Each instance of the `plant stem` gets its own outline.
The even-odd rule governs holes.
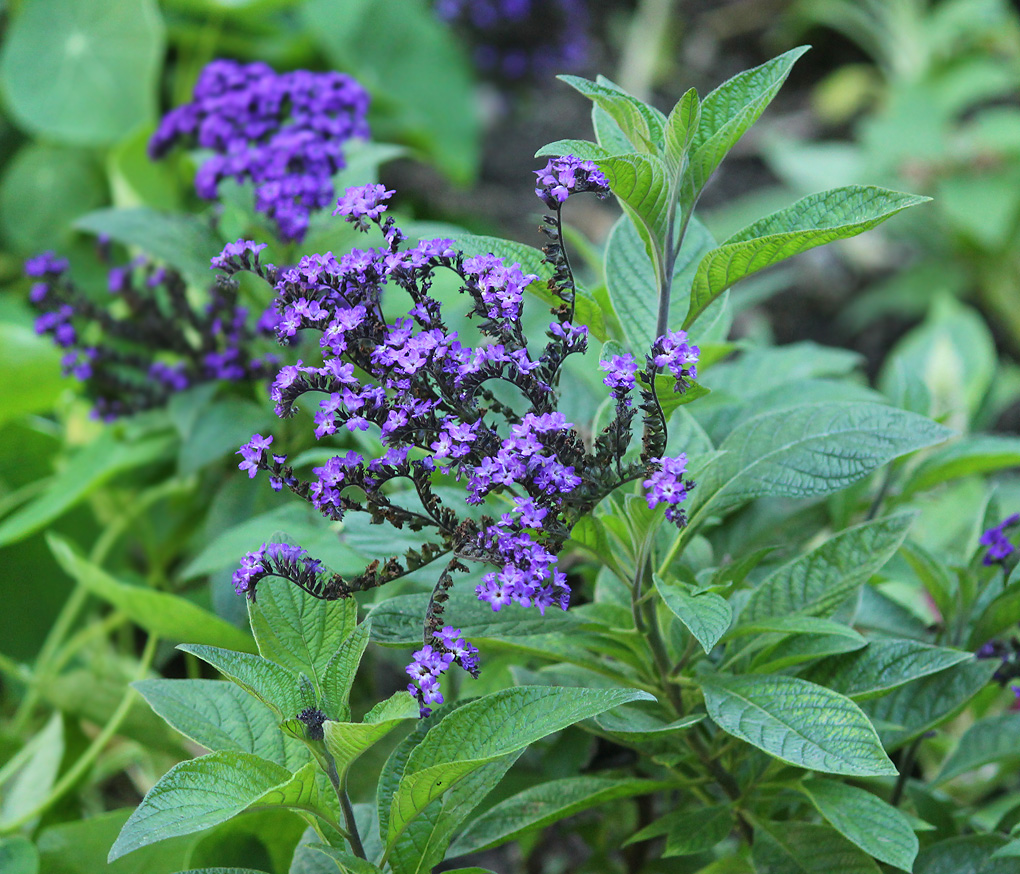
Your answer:
[[[921,743],[923,740],[923,736],[915,739],[906,750],[903,756],[898,777],[892,793],[890,797],[890,802],[894,807],[899,805],[903,795],[916,759],[916,755]]]
[[[93,764],[112,737],[116,734],[128,713],[137,693],[130,685],[126,690],[118,706],[100,732],[74,764],[55,785],[44,800],[17,819],[5,825],[3,831],[8,833],[15,831],[42,814],[67,793]],[[136,674],[136,680],[144,679],[150,668],[155,655],[159,639],[156,635],[151,635],[147,641]]]
[[[343,813],[347,831],[347,838],[355,855],[363,859],[367,858],[359,833],[354,812],[347,789],[347,771],[345,770],[342,778],[338,775],[334,760],[329,755],[327,773],[336,793]]]

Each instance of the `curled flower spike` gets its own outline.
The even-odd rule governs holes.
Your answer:
[[[1017,550],[1005,533],[1006,529],[1016,527],[1020,522],[1020,514],[1013,514],[998,525],[986,530],[981,536],[979,541],[981,545],[988,546],[989,548],[982,562],[987,566],[994,564],[1004,564],[1009,557]]]
[[[345,166],[343,148],[346,140],[369,137],[366,115],[369,104],[369,94],[350,76],[335,72],[317,73],[301,70],[278,74],[264,63],[243,64],[228,60],[217,60],[207,65],[197,80],[192,102],[175,108],[164,117],[149,143],[149,156],[157,160],[177,145],[186,144],[213,152],[199,167],[195,183],[199,196],[208,200],[216,199],[220,183],[227,178],[254,183],[256,210],[271,218],[283,240],[301,240],[307,231],[310,211],[328,206],[334,197],[332,176]]]
[[[235,588],[253,598],[259,581],[269,574],[284,577],[319,598],[333,599],[388,582],[443,556],[447,565],[439,575],[424,618],[423,645],[407,670],[422,712],[443,699],[438,680],[454,663],[474,675],[478,669],[477,650],[441,619],[456,574],[470,571],[469,562],[483,565],[474,593],[496,612],[511,604],[544,610],[569,607],[572,586],[556,562],[574,524],[622,484],[644,482],[650,507],[666,504],[666,518],[678,525],[686,524],[680,505],[694,484],[683,477],[687,457],[665,458],[665,421],[655,395],[655,378],[662,367],[675,376],[679,392],[693,376],[698,353],[681,331],[659,338],[647,352],[643,369],[633,355],[618,355],[602,366],[617,406],[615,418],[589,447],[558,407],[557,383],[566,359],[587,350],[588,328],[571,322],[575,284],[559,240],[558,216],[549,220],[552,241],[545,249],[559,300],[544,345],[528,343],[522,324],[525,292],[539,277],[492,254],[465,255],[449,240],[428,240],[411,247],[386,208],[392,192],[377,184],[350,189],[338,201],[337,212],[361,230],[376,224],[387,242],[383,248],[310,256],[275,276],[279,338],[287,343],[302,333],[319,339],[322,365],[299,361],[281,367],[270,391],[279,417],[293,416],[299,403],[310,403],[318,441],[344,431],[374,430],[385,448],[376,459],[352,451],[332,456],[303,479],[275,449],[271,436],[256,435],[240,449],[240,469],[252,476],[265,471],[274,490],[286,487],[333,521],[351,512],[369,513],[372,521],[423,533],[423,545],[370,565],[361,576],[347,580],[329,572],[299,549],[272,543],[245,557],[235,576]],[[483,340],[469,347],[446,324],[440,302],[429,293],[438,270],[453,271]],[[393,320],[382,307],[382,292],[407,294],[407,315]],[[464,505],[440,497],[434,485],[443,476],[462,486]],[[497,381],[514,386],[523,402],[502,403],[489,386]],[[639,415],[645,431],[640,458],[628,453]],[[592,182],[592,169],[571,164],[579,189]],[[392,484],[405,479],[414,497],[412,504]],[[466,512],[469,504],[484,507],[482,516]],[[641,405],[631,402],[640,385]]]
[[[591,192],[603,198],[610,194],[609,183],[593,161],[583,161],[573,156],[568,155],[550,159],[545,168],[534,172],[538,178],[538,185],[535,190],[538,197],[551,209],[558,209],[572,193]]]

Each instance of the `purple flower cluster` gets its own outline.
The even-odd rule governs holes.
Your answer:
[[[271,218],[283,240],[302,240],[307,230],[310,211],[328,206],[335,195],[331,176],[345,166],[343,148],[347,139],[369,137],[366,118],[370,97],[352,77],[336,72],[317,73],[301,70],[279,74],[263,63],[242,64],[231,60],[216,60],[205,67],[195,87],[192,102],[173,109],[164,117],[149,144],[149,155],[156,160],[181,142],[214,152],[202,164],[196,176],[196,190],[203,199],[216,199],[220,182],[226,178],[255,183],[255,209]]]
[[[987,566],[994,564],[1004,564],[1010,555],[1017,550],[1005,533],[1006,529],[1016,527],[1020,522],[1020,514],[1013,514],[998,525],[986,530],[980,537],[980,544],[989,548],[982,562]]]
[[[405,670],[412,680],[406,689],[419,699],[421,717],[430,716],[431,710],[429,705],[445,703],[439,687],[439,678],[454,662],[474,676],[478,675],[478,649],[460,637],[462,630],[447,626],[432,633],[437,645],[427,644],[413,654],[413,660]]]
[[[537,179],[536,195],[551,209],[557,209],[572,193],[591,192],[604,199],[610,192],[609,183],[593,161],[583,161],[571,155],[551,158],[544,169],[535,172]]]
[[[575,522],[623,483],[644,481],[650,506],[667,504],[666,517],[681,526],[685,521],[679,505],[694,484],[682,479],[687,457],[665,458],[665,421],[655,394],[655,378],[663,367],[676,377],[676,391],[686,389],[699,353],[681,331],[656,340],[641,368],[632,356],[617,356],[603,365],[617,405],[617,417],[590,445],[557,408],[557,384],[565,359],[587,349],[587,328],[573,324],[573,281],[555,227],[545,251],[554,273],[550,285],[563,302],[548,329],[544,348],[529,346],[521,325],[523,293],[539,277],[492,255],[465,256],[450,240],[428,240],[411,247],[385,211],[391,191],[374,184],[346,191],[336,211],[361,229],[377,224],[387,245],[341,256],[313,255],[275,276],[279,339],[289,341],[303,331],[317,334],[322,364],[298,362],[281,367],[270,391],[280,417],[293,415],[298,399],[313,394],[315,433],[318,440],[338,432],[374,429],[386,451],[371,460],[354,451],[331,457],[307,480],[298,476],[284,454],[272,454],[273,437],[256,435],[239,450],[241,471],[268,473],[273,489],[286,487],[335,521],[351,511],[368,512],[373,520],[428,533],[425,545],[371,565],[356,579],[343,579],[292,548],[271,545],[248,555],[235,575],[236,589],[254,598],[258,580],[269,574],[285,577],[319,598],[333,599],[388,582],[445,555],[448,559],[430,599],[422,647],[409,669],[421,708],[441,700],[437,679],[452,663],[476,672],[478,651],[440,620],[456,573],[470,570],[464,561],[489,565],[475,592],[496,611],[513,602],[529,608],[568,607],[571,587],[556,560]],[[484,342],[469,347],[445,324],[439,301],[429,293],[437,269],[457,274]],[[506,502],[499,515],[463,516],[441,499],[432,486],[442,476],[463,484],[466,504],[487,506],[491,496]],[[401,289],[409,298],[408,316],[390,320],[382,308],[383,290]],[[497,398],[488,385],[500,382],[514,386],[528,408],[518,411]],[[403,506],[391,482],[409,480],[415,496],[414,507]],[[641,457],[627,456],[637,415],[643,420]],[[228,274],[242,269],[243,246],[220,260]],[[582,174],[574,174],[576,190],[589,190]]]
[[[440,18],[453,24],[473,46],[473,59],[479,70],[500,80],[510,82],[550,75],[557,70],[575,70],[584,60],[588,46],[586,5],[579,0],[436,0],[436,11]]]
[[[255,356],[252,348],[258,337],[271,337],[275,329],[275,311],[269,311],[254,325],[249,324],[247,309],[239,304],[237,283],[220,278],[209,290],[207,305],[197,310],[188,296],[184,281],[177,272],[157,266],[142,258],[109,269],[107,287],[115,305],[103,307],[69,280],[67,261],[47,252],[27,260],[24,272],[36,281],[30,290],[30,301],[40,312],[35,325],[37,333],[49,335],[65,353],[62,363],[65,373],[85,382],[86,393],[94,400],[93,415],[106,421],[164,405],[171,395],[199,383],[218,380],[243,381],[266,377],[276,360],[273,355]],[[246,255],[243,261],[250,269],[262,269]]]

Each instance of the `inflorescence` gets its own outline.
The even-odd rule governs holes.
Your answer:
[[[277,275],[278,337],[286,343],[300,331],[318,332],[323,364],[292,363],[281,368],[270,391],[280,417],[292,416],[299,397],[316,394],[315,434],[318,439],[345,430],[377,429],[386,452],[371,460],[354,451],[332,457],[304,480],[272,446],[273,436],[256,435],[240,449],[240,468],[253,477],[265,471],[274,489],[288,488],[334,521],[353,511],[369,513],[372,521],[429,533],[423,546],[372,564],[350,580],[331,573],[298,547],[273,542],[246,556],[233,578],[237,591],[254,599],[259,581],[269,575],[284,577],[318,598],[332,600],[387,583],[443,556],[446,562],[432,593],[424,624],[423,647],[407,670],[423,713],[442,699],[438,678],[454,663],[475,676],[478,668],[477,650],[441,620],[455,574],[469,571],[467,561],[489,566],[476,587],[477,596],[497,610],[513,602],[526,606],[568,608],[570,587],[556,560],[574,524],[621,484],[642,481],[650,508],[665,503],[668,518],[681,527],[686,521],[680,504],[694,484],[684,479],[686,456],[665,457],[666,423],[656,395],[655,376],[664,370],[675,377],[675,391],[684,392],[694,376],[699,352],[679,330],[658,339],[640,363],[629,354],[601,363],[616,406],[613,421],[588,445],[557,408],[557,384],[566,358],[587,350],[588,328],[574,323],[574,280],[561,245],[560,205],[578,189],[607,195],[609,186],[593,164],[569,157],[554,159],[539,175],[539,196],[555,213],[545,216],[546,260],[553,268],[549,288],[559,299],[541,352],[530,347],[521,322],[524,291],[540,278],[489,254],[468,256],[449,239],[423,241],[413,247],[385,211],[392,192],[377,184],[346,190],[334,211],[363,230],[377,225],[386,245],[343,255],[312,255]],[[445,324],[439,301],[429,291],[439,269],[456,272],[486,343],[466,346]],[[462,483],[466,504],[491,506],[493,514],[472,518],[440,499],[433,485],[441,478]],[[388,322],[381,306],[383,289],[395,287],[409,295],[408,316]],[[505,382],[518,388],[526,409],[516,409],[496,398],[487,384]],[[416,496],[415,507],[403,506],[387,483],[408,479]],[[637,416],[643,424],[639,457],[628,453]],[[244,268],[236,260],[224,259],[221,266],[230,274]]]
[[[222,179],[232,178],[241,183],[251,179],[255,189],[255,209],[273,221],[282,240],[302,240],[307,230],[311,211],[329,206],[335,195],[331,176],[345,166],[344,145],[349,139],[369,137],[366,115],[370,99],[364,88],[348,75],[335,72],[316,73],[300,70],[279,74],[263,63],[242,64],[231,60],[215,60],[204,69],[196,84],[192,102],[175,108],[164,117],[149,144],[149,156],[156,160],[181,143],[213,151],[200,167],[195,178],[196,191],[202,199],[215,200]]]
[[[982,562],[987,566],[994,564],[1005,564],[1007,560],[1016,550],[1006,534],[1006,530],[1020,525],[1020,514],[1012,514],[998,525],[986,530],[981,536],[979,543],[989,548]]]
[[[200,383],[219,380],[244,381],[269,377],[278,361],[274,355],[256,355],[254,347],[259,337],[270,338],[276,333],[276,310],[270,309],[255,321],[239,303],[238,282],[220,276],[209,290],[206,305],[196,307],[188,295],[185,282],[179,273],[141,258],[109,269],[107,289],[115,299],[113,306],[101,305],[78,288],[70,278],[68,261],[45,252],[26,261],[25,273],[34,280],[29,299],[42,314],[36,319],[36,332],[50,335],[57,346],[66,350],[62,362],[65,373],[84,382],[87,395],[94,401],[93,416],[107,421],[164,405],[173,394]],[[263,247],[248,243],[244,261],[251,270],[260,271],[256,253]],[[99,247],[105,256],[108,246]]]
[[[480,71],[507,82],[512,82],[549,75],[556,70],[574,70],[584,61],[588,48],[587,28],[588,18],[585,4],[578,0],[449,0],[437,0],[435,9],[439,17],[457,27],[471,44],[474,63]]]

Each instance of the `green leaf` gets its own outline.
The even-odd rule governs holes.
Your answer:
[[[309,761],[284,781],[267,789],[251,802],[246,809],[255,810],[266,808],[284,808],[309,812],[319,816],[336,828],[341,813],[338,799],[325,773],[316,762]]]
[[[752,853],[756,874],[876,874],[880,874],[880,870],[874,861],[849,841],[826,826],[787,821],[760,823],[756,829]]]
[[[740,617],[740,625],[771,616],[784,617],[794,613],[812,616],[830,616],[861,585],[881,569],[898,550],[915,518],[915,514],[901,514],[872,521],[847,529],[806,554],[798,556],[772,573],[755,588]]]
[[[701,103],[699,124],[690,145],[689,200],[693,202],[725,155],[757,120],[779,90],[797,59],[809,48],[803,46],[791,50],[764,64],[736,75],[719,86],[707,95]]]
[[[1011,761],[1020,757],[1020,751],[1017,747],[1017,738],[1020,734],[1020,713],[1006,713],[980,719],[968,728],[961,738],[957,747],[944,763],[934,783],[942,783],[987,764],[1002,760]]]
[[[698,130],[701,110],[699,98],[696,89],[690,88],[674,106],[667,119],[665,131],[665,155],[668,166],[675,172],[683,169],[684,160]]]
[[[10,111],[21,125],[46,138],[86,145],[105,145],[116,141],[156,115],[156,87],[163,56],[164,33],[160,14],[153,0],[95,0],[86,4],[71,0],[35,0],[20,7],[7,33],[0,68],[0,78]]]
[[[706,255],[700,263],[692,286],[689,309],[683,323],[685,329],[689,328],[714,299],[737,281],[799,253],[833,241],[850,238],[874,227],[902,210],[931,199],[870,186],[850,186],[811,195],[741,230]]]
[[[627,744],[666,737],[670,733],[682,730],[696,724],[705,718],[703,714],[693,714],[671,721],[667,721],[654,712],[642,708],[639,703],[635,705],[623,705],[594,717],[595,724],[615,739]]]
[[[666,835],[667,839],[663,858],[694,854],[709,850],[726,837],[732,829],[732,812],[724,805],[714,805],[697,809],[679,808],[668,813],[641,829],[626,840],[624,846]]]
[[[802,783],[802,788],[817,809],[837,831],[874,858],[905,871],[911,871],[919,845],[909,820],[897,809],[866,790],[843,783],[816,779]]]
[[[327,666],[343,642],[354,630],[357,617],[357,602],[352,598],[325,602],[310,595],[289,581],[279,578],[272,578],[259,585],[258,599],[249,601],[249,618],[261,656],[291,671],[308,673],[321,696],[323,679]]]
[[[266,705],[281,719],[291,718],[303,708],[297,677],[285,668],[258,656],[247,653],[194,644],[181,644],[176,648],[194,655],[213,666],[225,676]]]
[[[265,793],[290,780],[292,775],[283,767],[250,754],[235,752],[218,752],[177,764],[152,787],[125,824],[110,852],[109,861],[113,861],[141,847],[169,838],[196,832],[224,822],[243,811]]]
[[[50,718],[43,729],[0,771],[0,785],[2,792],[0,799],[0,828],[9,829],[12,824],[34,826],[36,820],[26,823],[19,822],[23,817],[36,809],[48,796],[57,778],[65,748],[64,726],[61,712],[56,712]]]
[[[188,475],[225,456],[232,457],[236,454],[238,446],[248,441],[252,435],[271,428],[277,420],[264,406],[245,399],[228,397],[219,397],[202,411],[194,426],[183,440],[178,455],[178,470],[181,475]]]
[[[476,699],[451,713],[432,729],[411,753],[391,803],[386,843],[391,846],[410,821],[431,802],[472,771],[507,754],[514,752],[547,735],[623,703],[650,698],[646,693],[631,690],[558,687],[516,687]]]
[[[104,234],[116,241],[131,246],[137,246],[147,254],[163,261],[185,274],[191,281],[203,286],[211,285],[215,277],[210,267],[210,259],[221,252],[223,244],[204,221],[192,215],[159,211],[145,207],[102,209],[85,215],[74,224],[76,228],[98,234]]]
[[[919,855],[914,868],[914,874],[1015,874],[1017,867],[1014,859],[995,857],[997,852],[1007,844],[1007,839],[999,834],[982,834],[953,837],[925,847]]]
[[[902,490],[905,496],[931,488],[941,483],[961,477],[983,474],[1004,469],[1020,466],[1020,438],[994,435],[974,435],[962,438],[931,454],[911,473]]]
[[[38,336],[29,326],[0,321],[0,368],[8,376],[0,402],[0,426],[25,414],[44,411],[52,408],[67,387],[67,383],[61,373],[59,364],[61,356],[56,348],[45,338]]]
[[[343,722],[350,719],[349,695],[359,666],[370,636],[371,623],[367,622],[357,626],[354,630],[341,644],[327,666],[322,680],[322,695],[327,714],[330,718]]]
[[[1020,583],[1014,583],[987,605],[973,626],[967,644],[968,648],[976,650],[980,646],[1020,621]]]
[[[853,629],[841,626],[839,632],[833,633],[808,634],[796,633],[785,637],[770,646],[753,659],[749,668],[750,672],[766,674],[774,673],[794,665],[836,654],[856,651],[866,646],[866,640]],[[817,622],[825,622],[828,620],[813,620]]]
[[[807,769],[858,776],[897,775],[897,770],[883,750],[877,734],[865,714],[848,698],[801,679],[782,675],[764,676],[730,676],[710,675],[700,679],[710,717],[725,731],[788,763]]]
[[[0,839],[0,870],[8,874],[39,874],[40,868],[39,854],[32,842],[23,836],[14,836]]]
[[[370,120],[374,135],[381,139],[399,139],[428,154],[439,168],[456,182],[467,183],[475,176],[479,145],[479,115],[474,109],[473,88],[469,65],[452,32],[423,0],[408,0],[397,5],[385,0],[346,0],[342,4],[329,0],[307,0],[299,7],[308,32],[338,68],[355,72],[359,82],[369,89],[374,98]]]
[[[165,437],[153,437],[134,443],[123,443],[115,439],[111,432],[106,431],[98,438],[77,452],[53,479],[45,492],[6,518],[0,525],[0,546],[5,546],[23,539],[47,526],[117,474],[146,465],[165,457],[172,441]]]
[[[636,227],[649,255],[657,261],[665,250],[671,206],[669,180],[669,173],[662,159],[655,156],[627,154],[601,159],[598,163],[599,168],[605,176],[613,193],[619,200]]]
[[[554,780],[529,788],[490,808],[480,816],[475,818],[450,849],[449,855],[454,857],[495,847],[516,839],[529,832],[546,826],[582,811],[617,799],[649,794],[669,788],[669,783],[650,780],[628,779],[615,779],[583,776]]]
[[[624,214],[614,225],[606,244],[605,259],[606,280],[610,298],[631,351],[641,361],[656,337],[658,290],[655,273],[640,236],[632,220]],[[715,244],[706,227],[692,218],[675,262],[672,282],[669,326],[671,330],[679,329],[697,263]]]
[[[309,754],[307,747],[278,731],[278,719],[270,709],[234,683],[217,680],[189,679],[148,679],[132,684],[160,716],[179,732],[210,751],[235,751],[253,754],[293,770],[307,763]]]
[[[729,603],[719,595],[712,592],[695,593],[693,587],[676,580],[665,581],[656,574],[653,578],[655,587],[667,608],[677,617],[698,641],[706,653],[710,653],[722,636],[728,629],[732,620],[732,609]]]
[[[329,858],[335,865],[328,870],[338,871],[342,874],[375,874],[382,871],[382,869],[368,861],[345,851],[328,845],[310,845],[321,854]]]
[[[610,152],[596,143],[585,140],[567,139],[555,141],[544,146],[535,153],[535,157],[572,155],[582,160],[597,160],[611,156]]]
[[[716,514],[762,496],[806,498],[835,492],[859,480],[892,459],[948,438],[950,431],[939,424],[918,415],[877,404],[846,402],[811,405],[762,414],[740,423],[720,445],[719,452],[702,469],[692,472],[698,484],[692,495],[689,516],[705,514],[710,508]]]
[[[171,640],[205,642],[248,651],[253,649],[252,642],[248,634],[212,613],[181,597],[140,586],[128,585],[117,580],[76,553],[68,542],[51,532],[47,538],[51,551],[61,567],[91,593],[120,609],[134,622],[151,633]]]
[[[900,686],[882,697],[864,702],[863,706],[869,717],[877,726],[886,748],[892,750],[918,737],[947,720],[961,710],[971,698],[987,685],[997,665],[991,660],[965,662]]]
[[[858,700],[874,697],[922,677],[937,673],[973,659],[973,653],[933,646],[911,640],[893,640],[879,639],[870,641],[867,647],[854,653],[831,657],[812,667],[805,678],[839,693]]]
[[[403,690],[397,692],[387,700],[387,710],[366,715],[365,722],[353,723],[327,721],[323,724],[326,747],[335,761],[338,772],[342,773],[362,754],[404,721],[418,717],[418,707],[414,698]]]
[[[942,561],[914,541],[906,540],[901,547],[901,553],[925,588],[942,616],[953,615],[959,586],[957,578]]]
[[[559,79],[570,85],[609,115],[626,137],[634,149],[648,155],[654,155],[658,153],[664,140],[663,121],[661,114],[637,98],[632,96],[603,76],[596,82],[570,75],[559,75]]]

